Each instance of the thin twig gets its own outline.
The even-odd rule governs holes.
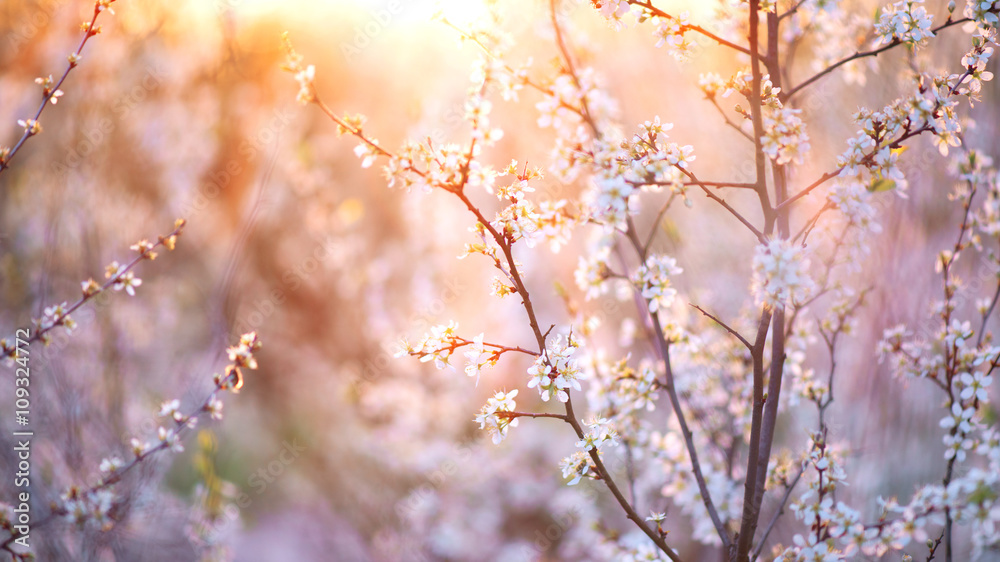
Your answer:
[[[650,229],[649,233],[645,242],[642,246],[641,255],[642,260],[645,261],[645,257],[647,256],[660,224],[666,212],[669,208],[677,195],[678,194],[672,192],[666,203],[661,208],[657,214]]]
[[[754,138],[737,124],[731,120],[720,105],[719,105],[715,96],[707,96],[707,98],[710,102],[718,111],[727,125],[735,130],[748,141],[754,142]]]
[[[556,0],[550,0],[550,10],[551,22],[553,26],[558,47],[567,66],[567,70],[575,85],[577,90],[580,94],[580,99],[582,115],[595,136],[600,136],[600,132],[591,114],[587,103],[586,94],[583,90],[574,65],[568,49],[566,46],[558,20],[556,6]]]
[[[511,411],[498,411],[494,414],[499,417],[514,419],[522,417],[531,418],[551,418],[563,421],[567,421],[565,414],[545,413],[517,412]]]
[[[748,350],[753,351],[753,345],[748,342],[744,337],[735,330],[719,319],[706,311],[696,304],[689,303],[689,305],[701,312],[701,313],[715,322],[740,341]]]
[[[85,496],[112,486],[120,482],[124,476],[146,461],[172,446],[171,440],[163,439],[155,446],[142,450],[134,450],[134,456],[132,460],[116,469],[105,476],[96,484],[84,490],[77,490],[75,494]],[[233,388],[237,374],[227,368],[226,374],[217,376],[212,390],[205,399],[200,402],[198,408],[187,415],[182,415],[178,418],[169,418],[174,421],[175,437],[179,442],[181,435],[194,427],[197,419],[203,414],[212,410],[210,406],[220,391]],[[64,508],[55,506],[48,516],[32,524],[32,530],[38,529],[59,518],[67,513]],[[0,544],[0,550],[4,550],[17,556],[11,548],[11,544],[21,535],[12,532],[11,535]]]
[[[796,4],[783,13],[778,16],[779,21],[784,19],[796,13],[799,9],[807,0],[799,0]]]
[[[790,241],[794,243],[801,237],[803,238],[803,244],[811,231],[813,230],[821,217],[824,213],[836,207],[831,202],[827,202],[824,206],[817,211],[806,223],[797,234],[792,237]]]
[[[76,50],[70,57],[70,61],[66,69],[55,85],[46,88],[43,99],[31,120],[38,122],[44,110],[50,102],[55,99],[57,93],[71,71],[78,65],[83,50],[89,39],[99,33],[95,29],[95,24],[100,13],[108,9],[95,2],[94,15],[84,31],[84,35]],[[20,139],[10,151],[5,155],[0,154],[0,174],[9,166],[10,161],[28,139],[36,134],[27,126]]]
[[[824,183],[838,176],[843,168],[842,166],[833,171],[826,173],[807,187],[802,189],[801,191],[776,205],[775,212],[781,212],[788,208],[796,201],[807,195]]]
[[[153,259],[149,257],[153,249],[167,244],[169,240],[179,235],[183,229],[185,224],[184,220],[178,219],[173,230],[165,236],[161,236],[156,243],[151,244],[150,248],[141,249],[140,254],[124,266],[119,268],[104,284],[93,290],[87,290],[81,298],[62,312],[58,317],[53,319],[53,324],[49,326],[37,326],[35,331],[27,339],[21,339],[22,345],[38,341],[58,326],[63,325],[64,320],[88,302],[99,295],[104,293],[127,275],[140,261]],[[17,346],[3,346],[2,351],[3,357],[14,357],[17,352]]]

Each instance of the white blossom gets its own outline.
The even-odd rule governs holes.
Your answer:
[[[643,296],[648,302],[649,312],[654,313],[669,308],[677,293],[671,282],[671,276],[676,276],[683,272],[682,268],[678,267],[674,258],[662,255],[654,255],[647,258],[645,263],[637,271],[634,281]]]
[[[475,421],[480,424],[480,429],[485,429],[491,434],[494,445],[501,443],[506,436],[509,427],[518,425],[518,418],[500,415],[496,414],[500,412],[513,412],[517,406],[514,399],[518,393],[517,388],[507,393],[497,392],[494,396],[489,398],[487,402],[476,417]]]
[[[809,275],[809,262],[802,247],[783,239],[775,238],[764,244],[758,245],[753,260],[753,290],[757,304],[769,307],[783,307],[808,298],[815,286]]]

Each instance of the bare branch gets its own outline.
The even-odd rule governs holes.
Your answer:
[[[735,330],[711,314],[707,312],[699,306],[689,302],[689,305],[701,312],[704,315],[714,321],[728,332],[739,340],[748,350],[753,351],[753,345],[748,342],[744,337]]]
[[[686,169],[678,167],[682,172],[691,179],[694,184],[701,188],[704,193],[711,199],[719,204],[751,231],[758,240],[762,243],[766,240],[764,234],[724,200],[709,189],[708,185],[700,181],[693,173]],[[766,192],[763,197],[766,202]],[[759,194],[761,190],[757,190]]]

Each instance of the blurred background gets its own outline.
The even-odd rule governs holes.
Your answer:
[[[41,117],[44,133],[28,142],[0,178],[0,320],[5,335],[30,322],[47,305],[78,299],[80,282],[129,257],[129,244],[169,232],[176,217],[189,221],[176,249],[135,270],[143,282],[134,298],[120,292],[74,315],[80,326],[34,358],[38,514],[68,486],[94,483],[101,458],[127,454],[129,438],[154,438],[160,402],[178,397],[185,408],[201,402],[239,334],[255,329],[265,344],[241,394],[225,396],[225,420],[201,424],[180,455],[165,455],[120,486],[115,528],[106,532],[56,522],[36,531],[39,560],[602,560],[601,536],[633,531],[605,489],[589,483],[566,487],[557,464],[575,449],[571,429],[550,420],[526,420],[496,447],[471,420],[495,390],[521,388],[518,410],[555,411],[525,388],[527,360],[507,356],[477,384],[462,372],[394,356],[403,337],[415,342],[434,325],[456,320],[463,336],[533,347],[519,302],[490,297],[491,269],[482,258],[455,259],[474,238],[471,216],[451,197],[387,189],[377,167],[361,169],[350,139],[337,138],[336,126],[315,107],[298,106],[294,77],[282,71],[281,33],[286,30],[307,64],[315,64],[318,92],[334,111],[368,115],[365,130],[391,148],[408,138],[467,143],[464,103],[477,48],[434,17],[436,3],[399,1],[119,1],[63,87],[65,95]],[[889,325],[928,318],[928,302],[940,297],[940,281],[932,275],[935,252],[953,244],[960,209],[948,201],[947,164],[925,138],[904,155],[910,196],[883,195],[880,234],[850,281],[874,289],[858,331],[845,343],[833,417],[834,438],[850,444],[851,498],[874,513],[876,495],[907,497],[917,482],[941,480],[940,401],[929,385],[910,384],[906,401],[896,400],[902,386],[874,358],[874,344]],[[656,49],[649,26],[615,33],[587,2],[559,5],[578,63],[598,68],[626,132],[655,115],[675,124],[670,139],[696,147],[695,171],[704,179],[747,181],[753,153],[696,89],[700,72],[728,76],[747,62],[704,43],[685,64]],[[93,4],[75,0],[0,0],[0,143],[12,144],[41,97],[35,77],[61,74]],[[677,257],[686,274],[676,279],[682,296],[730,318],[748,310],[751,238],[696,194],[694,208],[671,210],[653,248]],[[929,70],[959,67],[967,39],[956,29],[933,50],[880,56],[864,85],[831,75],[800,100],[814,151],[791,179],[799,187],[828,170],[856,128],[849,117],[861,106],[880,108],[909,86],[899,72],[911,64]],[[572,275],[590,234],[582,227],[559,254],[541,246],[520,254],[540,318],[564,332],[590,318],[601,320],[590,340],[622,358],[632,347],[619,339],[621,322],[636,315],[630,298],[584,302]],[[442,6],[459,27],[497,21],[512,40],[507,59],[518,66],[532,57],[531,75],[544,83],[560,68],[546,1],[454,2]],[[552,131],[536,127],[538,94],[525,90],[519,103],[496,101],[493,122],[507,133],[483,158],[500,169],[512,159],[543,167],[553,144]],[[966,138],[970,145],[995,152],[997,87],[987,82]],[[801,449],[816,412],[806,407],[785,417],[780,445]],[[671,535],[685,560],[719,560],[718,549],[687,543],[684,518],[670,513]],[[643,510],[669,508],[653,470],[640,483]],[[537,199],[577,196],[587,184],[542,179]],[[803,41],[790,74],[795,83],[812,74],[810,56],[826,46]],[[693,21],[707,21],[717,8],[713,2],[663,2],[664,9],[690,9]],[[978,261],[968,272],[982,298],[996,286]],[[872,21],[873,2],[843,2],[863,23]],[[799,525],[791,519],[779,525],[773,540],[787,544]],[[737,191],[728,199],[754,219],[753,199]],[[4,431],[0,471],[10,473],[15,461]],[[647,230],[660,201],[654,197],[637,220]],[[819,342],[807,363],[819,369],[828,361]],[[483,193],[476,201],[490,214],[499,207]],[[928,2],[928,9],[940,15],[946,2]],[[0,397],[7,405],[13,388],[3,384]]]

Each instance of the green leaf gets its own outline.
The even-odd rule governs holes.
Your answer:
[[[996,499],[997,496],[995,492],[987,486],[980,485],[969,495],[968,500],[970,504],[981,504],[987,501],[991,502]]]
[[[868,188],[868,191],[875,193],[880,192],[890,191],[896,189],[896,182],[893,180],[883,178],[879,178],[874,180]]]

